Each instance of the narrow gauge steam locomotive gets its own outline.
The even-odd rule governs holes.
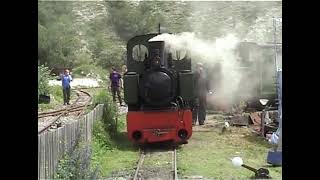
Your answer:
[[[184,52],[177,51],[173,52],[166,49],[164,41],[148,41],[152,38],[160,34],[145,34],[147,35],[136,36],[130,39],[127,44],[127,72],[124,76],[124,98],[128,106],[127,121],[127,126],[128,138],[133,142],[137,144],[143,144],[170,141],[176,144],[186,143],[192,134],[192,114],[190,106],[194,98],[193,91],[193,74],[191,70],[191,59],[188,52]]]

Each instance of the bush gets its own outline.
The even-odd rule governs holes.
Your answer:
[[[50,95],[51,93],[54,98],[54,99],[60,103],[64,102],[63,101],[63,95],[62,86],[52,86],[49,88],[50,90],[49,89]]]
[[[96,145],[105,150],[112,150],[114,146],[114,145],[111,138],[109,133],[106,131],[105,126],[103,123],[103,121],[99,120],[94,123],[93,132],[93,141],[91,142],[95,142],[97,143]]]
[[[91,147],[88,145],[82,145],[75,149],[72,153],[66,154],[66,155],[63,159],[59,161],[59,164],[54,179],[68,179],[72,180],[81,179],[97,179],[100,173],[98,167],[93,168],[92,169],[90,165],[91,161],[90,162],[91,154]]]
[[[38,98],[40,94],[44,95],[48,95],[49,93],[49,83],[48,85],[50,78],[50,72],[49,68],[43,65],[38,65]]]
[[[102,120],[106,132],[108,132],[112,136],[116,133],[117,129],[117,117],[118,119],[117,109],[116,105],[113,103],[112,98],[109,93],[108,94],[106,90],[101,90],[101,91],[97,93],[93,100],[94,103],[92,104],[104,104],[104,110]]]

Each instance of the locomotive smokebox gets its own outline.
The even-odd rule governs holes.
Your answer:
[[[153,69],[157,69],[165,67],[167,67],[167,63],[164,56],[165,56],[164,49],[164,45],[165,45],[164,41],[153,41],[149,42],[149,52],[151,52],[150,56],[150,60],[151,68]]]

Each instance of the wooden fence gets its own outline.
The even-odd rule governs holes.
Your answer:
[[[92,134],[93,122],[98,119],[102,118],[103,112],[103,104],[99,104],[89,113],[82,117],[78,120],[59,128],[46,132],[44,132],[38,135],[38,179],[52,179],[58,164],[59,159],[61,159],[65,153],[73,150],[75,145],[78,138],[85,142],[90,142]]]

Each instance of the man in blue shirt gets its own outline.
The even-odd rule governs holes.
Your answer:
[[[72,78],[70,74],[69,75],[69,71],[67,68],[64,73],[61,77],[63,90],[64,104],[65,106],[66,104],[70,105],[69,100],[70,102],[70,92],[71,86],[70,88],[70,83],[72,80]]]

